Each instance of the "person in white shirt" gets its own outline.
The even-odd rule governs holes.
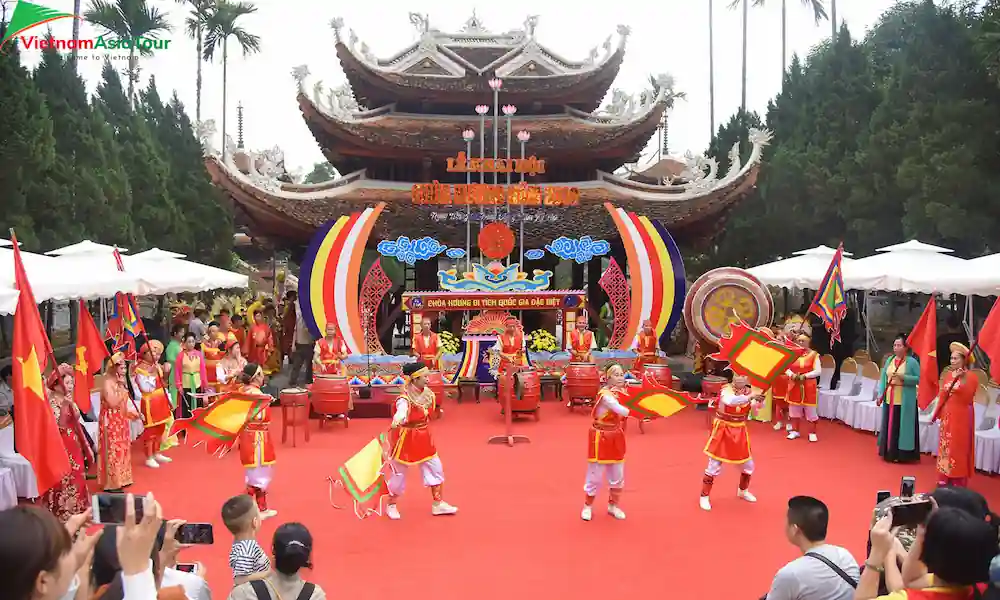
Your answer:
[[[294,337],[294,348],[290,360],[289,385],[293,387],[299,383],[301,371],[305,371],[305,382],[313,382],[313,366],[314,340],[304,319],[299,301],[296,294],[293,298],[296,317]]]
[[[845,548],[825,543],[829,519],[829,511],[825,504],[819,500],[808,496],[795,496],[788,501],[786,535],[789,541],[800,549],[803,555],[781,568],[775,576],[770,590],[766,596],[767,600],[853,600],[860,572],[857,562]]]
[[[14,401],[11,384],[12,376],[12,367],[8,365],[0,369],[0,409],[12,409]]]

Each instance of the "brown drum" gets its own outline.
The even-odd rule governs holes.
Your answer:
[[[727,382],[726,378],[715,376],[706,376],[702,381],[702,394],[706,396],[711,396],[718,398],[723,387]]]
[[[292,405],[305,406],[309,404],[309,393],[307,390],[298,388],[288,388],[280,390],[279,399],[281,405]]]
[[[565,370],[566,382],[565,386],[567,398],[571,406],[577,404],[592,404],[600,388],[600,378],[597,366],[591,363],[570,363]]]
[[[645,364],[643,370],[643,379],[649,379],[661,386],[669,388],[672,387],[673,381],[672,373],[670,367],[665,364]]]
[[[313,409],[316,413],[327,415],[346,414],[351,410],[351,397],[348,377],[338,376],[316,375],[310,390]]]
[[[436,409],[434,413],[434,418],[440,418],[440,410],[445,397],[445,383],[441,372],[431,370],[425,376],[426,384],[435,395],[435,403]]]
[[[532,412],[537,410],[541,401],[541,388],[539,375],[537,371],[533,370],[525,370],[515,374],[515,383],[514,394],[511,400],[511,408],[513,412]]]

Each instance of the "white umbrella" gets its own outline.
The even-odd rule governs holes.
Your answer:
[[[952,250],[912,240],[905,243],[878,249],[879,254],[853,261],[844,267],[844,280],[846,289],[893,291],[909,293],[965,293],[969,283],[967,261],[947,254]],[[946,273],[955,273],[955,279],[945,286],[942,276]]]
[[[107,264],[99,265],[92,258],[82,257],[63,257],[57,258],[21,251],[21,257],[37,303],[48,300],[91,299],[113,296],[117,292],[141,293],[143,286],[138,277],[117,271],[113,258],[109,255],[105,256]],[[13,250],[9,248],[0,248],[0,289],[14,289],[14,269]]]
[[[130,255],[134,258],[157,259],[172,258],[181,259],[186,258],[186,255],[164,250],[163,250],[156,247],[136,254]]]
[[[825,276],[836,249],[821,245],[816,247],[795,252],[792,257],[776,261],[748,269],[748,271],[766,285],[794,289],[817,289]],[[842,264],[847,264],[853,260],[847,257],[852,254],[845,251]]]
[[[86,240],[44,253],[49,256],[65,256],[89,254],[113,253],[116,247],[98,243]],[[127,253],[129,249],[117,247],[119,253]]]
[[[18,290],[10,288],[0,288],[0,315],[12,315],[15,313],[19,296]]]

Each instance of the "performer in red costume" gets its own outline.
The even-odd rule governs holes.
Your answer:
[[[433,331],[430,320],[424,320],[421,324],[421,334],[414,338],[412,354],[416,356],[417,360],[424,363],[431,370],[440,370],[439,362],[440,352],[440,344],[438,335]]]
[[[269,359],[271,355],[275,350],[275,343],[273,331],[266,321],[263,316],[258,314],[253,321],[248,333],[248,347],[244,349],[248,360],[253,363],[260,365],[264,365]]]
[[[592,332],[587,329],[587,318],[585,314],[581,314],[576,322],[576,329],[570,332],[569,346],[570,358],[570,362],[575,363],[587,363],[594,362],[591,351],[594,346],[594,336]]]
[[[703,452],[710,458],[705,472],[700,499],[700,507],[707,511],[711,510],[710,495],[716,477],[721,473],[723,463],[742,465],[742,471],[737,496],[747,502],[756,502],[755,496],[749,492],[749,486],[754,467],[746,424],[751,411],[761,400],[761,396],[753,394],[746,376],[734,375],[732,384],[725,386],[722,390],[710,437]]]
[[[804,330],[798,332],[795,340],[797,344],[807,350],[805,354],[796,360],[786,372],[789,379],[789,387],[786,399],[789,409],[789,418],[793,428],[786,438],[793,441],[801,436],[801,423],[804,416],[808,424],[809,432],[808,438],[810,442],[818,441],[816,430],[819,417],[817,412],[818,380],[821,374],[821,365],[818,353],[808,348],[811,341],[811,335]]]
[[[267,490],[273,477],[273,466],[276,461],[276,451],[269,430],[270,422],[270,407],[268,406],[247,421],[240,433],[239,442],[240,459],[245,469],[246,493],[256,499],[261,518],[266,519],[277,515],[277,511],[267,508]],[[260,390],[264,384],[264,375],[261,367],[255,363],[248,363],[240,376],[241,387],[239,391],[246,394],[266,395]]]
[[[974,374],[969,372],[967,367],[974,362],[974,356],[964,344],[954,342],[949,345],[952,370],[946,374],[939,388],[939,400],[931,421],[941,420],[937,464],[939,486],[953,485],[965,487],[974,470],[974,445],[975,433],[974,404],[978,381]]]
[[[637,336],[635,344],[635,349],[638,355],[635,367],[637,371],[641,371],[646,364],[657,364],[659,359],[657,354],[658,346],[658,338],[650,320],[643,321],[643,328]]]
[[[626,449],[626,440],[624,428],[625,421],[631,411],[620,404],[618,397],[626,391],[627,387],[623,366],[613,363],[606,370],[607,383],[598,393],[592,412],[592,421],[588,436],[588,466],[584,485],[585,503],[581,513],[581,518],[586,521],[591,521],[593,501],[605,479],[609,488],[608,514],[621,521],[627,517],[619,505],[624,484],[624,464]]]
[[[430,488],[432,496],[432,515],[438,516],[455,514],[459,510],[442,499],[442,486],[445,480],[441,463],[429,427],[430,419],[435,407],[435,395],[426,385],[425,377],[430,371],[422,362],[404,364],[403,373],[407,381],[396,403],[390,433],[390,454],[389,463],[391,474],[387,482],[389,497],[386,513],[389,519],[396,520],[401,518],[396,503],[405,490],[405,477],[407,466],[418,464],[424,486]]]
[[[325,331],[325,337],[317,341],[314,348],[313,363],[313,375],[344,375],[346,371],[342,361],[348,356],[348,347],[340,335],[335,324],[327,323]]]
[[[787,374],[781,373],[775,379],[770,389],[772,400],[772,419],[774,422],[773,430],[779,431],[786,426],[784,420],[787,417],[789,408],[786,400],[790,383]],[[784,331],[779,329],[776,335],[776,340],[781,343],[785,343],[786,339]],[[793,428],[790,420],[787,424],[787,429],[790,433]]]
[[[170,458],[162,454],[161,450],[167,430],[167,426],[172,420],[171,407],[164,383],[162,367],[157,363],[153,345],[155,340],[151,341],[142,333],[135,337],[140,357],[133,370],[133,381],[141,396],[141,408],[143,424],[145,428],[142,437],[146,458],[145,465],[150,468],[159,468],[160,464],[172,462]]]
[[[523,365],[524,347],[524,340],[523,335],[519,329],[519,321],[515,318],[511,317],[505,322],[506,330],[499,338],[501,358],[500,371],[504,373],[512,371],[515,371]]]

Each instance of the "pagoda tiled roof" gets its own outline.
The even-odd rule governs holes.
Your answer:
[[[463,147],[462,132],[467,129],[478,130],[480,118],[471,110],[469,116],[429,115],[397,112],[395,105],[362,112],[344,110],[330,103],[320,89],[308,94],[302,84],[298,98],[299,106],[310,130],[332,164],[342,171],[362,166],[348,157],[391,157],[397,159],[419,160],[425,158],[440,160],[453,156]],[[611,171],[639,154],[657,129],[663,114],[673,100],[672,90],[662,86],[657,92],[647,91],[620,114],[590,114],[566,106],[561,114],[511,117],[511,131],[527,131],[531,136],[527,147],[530,153],[559,164],[589,165]],[[492,127],[491,115],[487,126]],[[507,118],[500,114],[501,122]]]
[[[331,219],[354,212],[381,201],[388,203],[375,227],[372,240],[396,238],[400,235],[432,235],[446,245],[464,246],[465,228],[452,220],[447,211],[464,212],[464,206],[422,206],[411,203],[411,190],[414,183],[370,180],[362,170],[325,183],[311,185],[282,183],[261,173],[256,166],[241,170],[236,164],[259,165],[259,160],[240,160],[229,155],[224,161],[218,154],[211,154],[204,159],[213,181],[228,194],[251,226],[254,235],[280,240],[288,245],[305,245],[317,228]],[[540,247],[563,235],[615,237],[615,227],[602,203],[607,202],[659,221],[681,242],[703,242],[717,234],[729,211],[754,188],[763,149],[771,137],[769,133],[755,130],[750,133],[753,149],[747,162],[740,165],[739,156],[724,176],[718,175],[715,160],[689,154],[685,159],[684,183],[659,185],[637,182],[602,172],[592,181],[552,184],[579,188],[580,198],[579,206],[533,209],[539,214],[536,220],[525,225],[525,236],[529,244]]]
[[[629,29],[625,26],[618,26],[619,41],[614,45],[610,35],[601,46],[595,46],[584,61],[575,61],[564,58],[535,39],[536,18],[528,17],[523,28],[498,34],[489,31],[474,15],[459,33],[445,33],[430,26],[427,17],[411,13],[410,17],[418,33],[418,40],[388,59],[376,58],[352,30],[345,33],[342,19],[334,19],[332,23],[336,36],[336,53],[356,99],[360,104],[371,107],[385,105],[403,100],[436,100],[454,104],[475,104],[492,95],[488,80],[499,77],[503,82],[503,95],[513,103],[566,104],[587,112],[596,109],[615,79],[623,60]]]

